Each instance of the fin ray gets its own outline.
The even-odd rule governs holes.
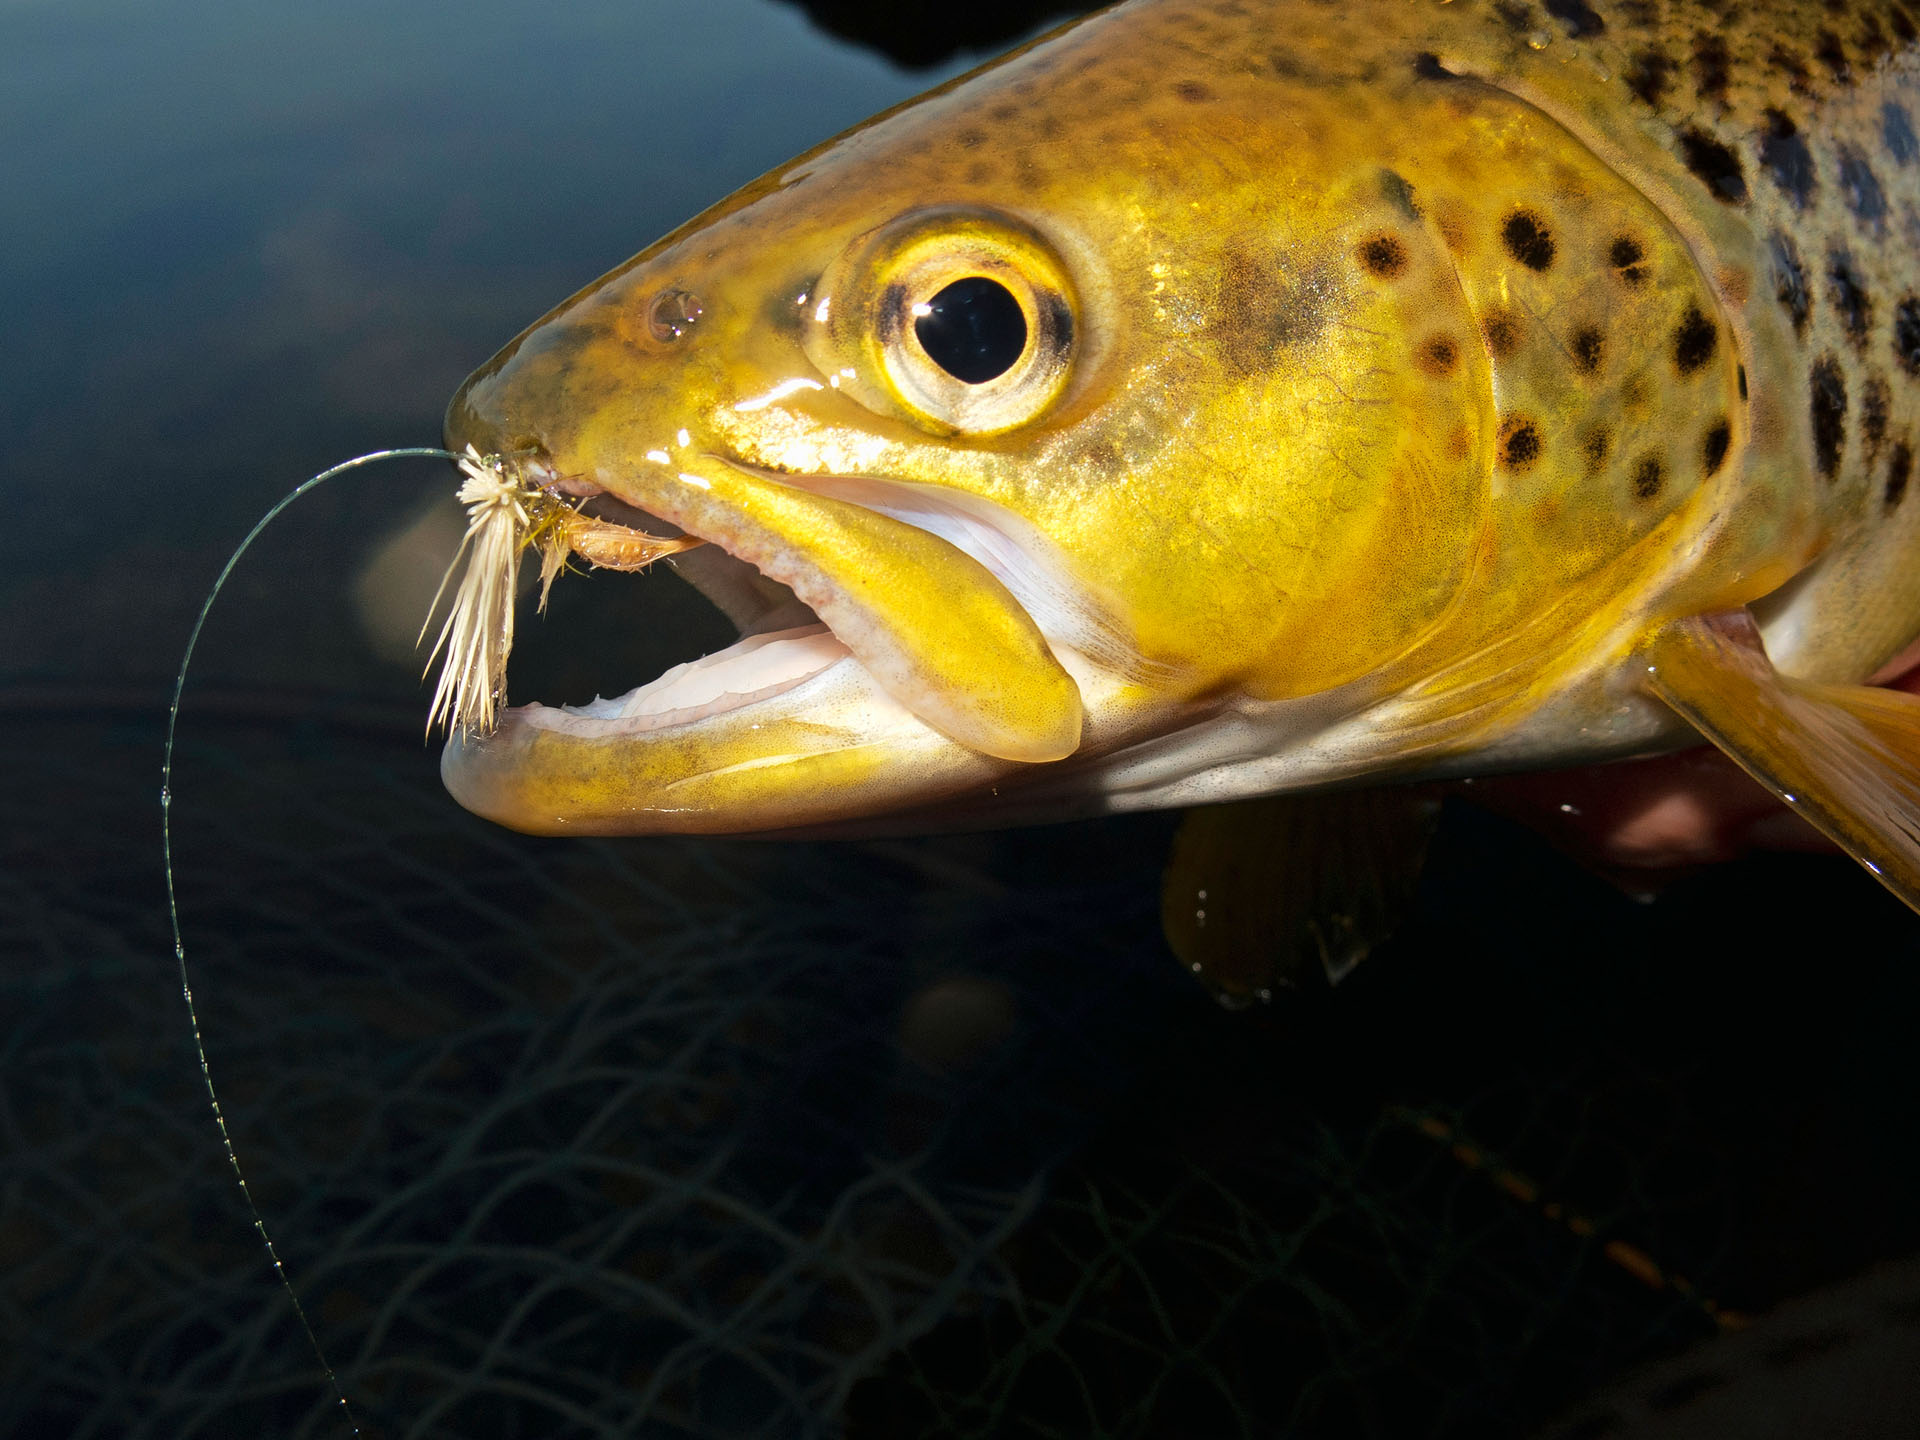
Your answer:
[[[1908,905],[1920,912],[1920,698],[1900,691],[1797,680],[1777,673],[1767,658],[1752,618],[1745,613],[1694,617],[1666,626],[1646,649],[1648,687],[1752,775],[1869,870]]]

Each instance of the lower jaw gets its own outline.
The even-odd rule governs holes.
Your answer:
[[[693,720],[669,713],[635,717],[581,714],[540,706],[514,708],[489,737],[455,736],[442,755],[442,778],[453,798],[482,817],[528,833],[598,835],[761,833],[845,823],[983,788],[1022,767],[972,752],[930,729],[882,691],[850,655],[777,692]]]

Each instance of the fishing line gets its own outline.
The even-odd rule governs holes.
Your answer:
[[[345,461],[309,477],[271,507],[250,530],[225,563],[203,603],[191,631],[177,674],[167,724],[161,786],[162,841],[167,900],[180,982],[208,1100],[228,1160],[256,1230],[308,1342],[355,1437],[361,1434],[338,1378],[328,1360],[287,1273],[240,1164],[212,1076],[189,975],[176,891],[171,843],[172,770],[178,717],[189,666],[211,609],[240,560],[266,528],[294,502],[319,485],[344,472],[381,461],[406,458],[442,458],[457,462],[463,457],[437,447],[408,447],[377,451]]]

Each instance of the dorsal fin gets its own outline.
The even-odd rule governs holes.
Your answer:
[[[1920,911],[1920,696],[1879,688],[1806,682],[1779,674],[1768,660],[1752,617],[1744,612],[1687,618],[1664,627],[1644,650],[1647,688],[1696,726],[1712,742],[1862,864],[1908,905]]]

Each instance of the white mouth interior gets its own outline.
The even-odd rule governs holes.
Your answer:
[[[624,729],[645,730],[693,722],[784,693],[848,657],[850,652],[822,622],[749,636],[716,653],[672,667],[661,676],[616,698],[597,699],[585,705],[560,707],[561,713],[582,718],[628,722]]]
[[[730,619],[742,637],[721,650],[678,665],[625,693],[577,705],[525,704],[512,712],[527,722],[546,728],[593,733],[639,733],[692,723],[782,695],[843,662],[854,663],[848,649],[789,588],[761,574],[754,566],[711,542],[663,561]],[[653,534],[678,534],[675,527],[602,493],[590,498],[589,513]]]

